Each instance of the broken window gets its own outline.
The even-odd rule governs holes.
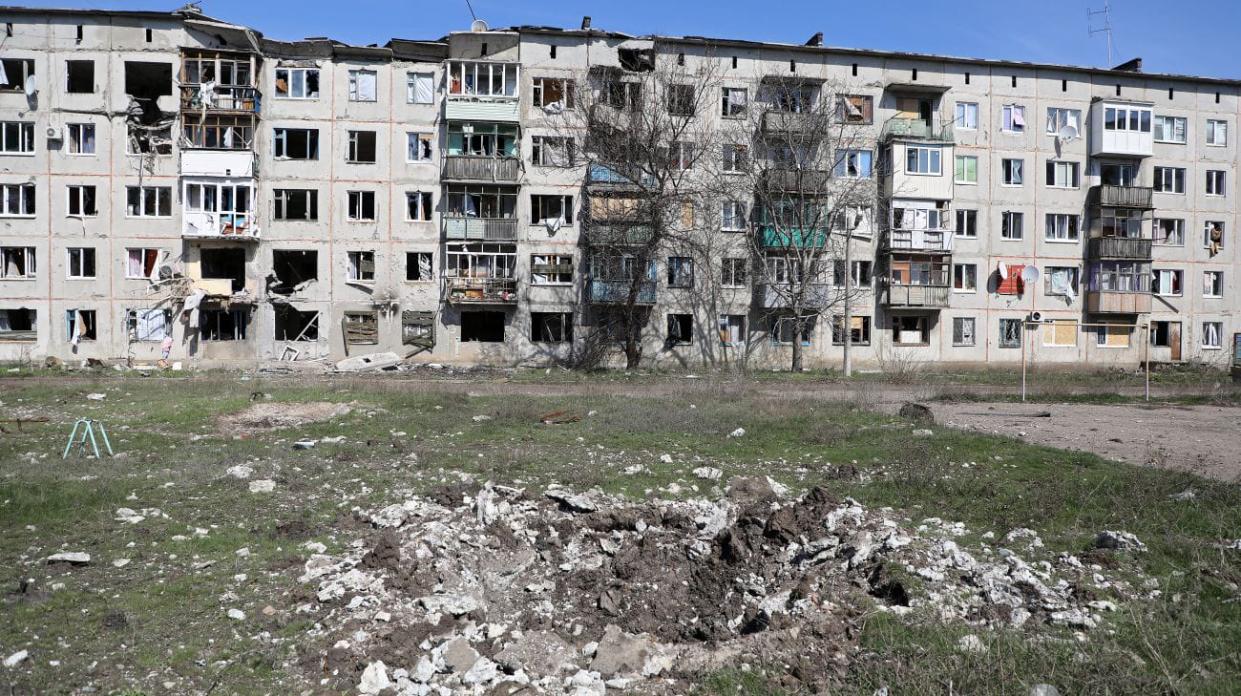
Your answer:
[[[246,150],[250,149],[254,142],[252,122],[251,118],[246,116],[228,116],[212,114],[185,123],[183,129],[184,145],[188,147],[200,148]]]
[[[406,252],[406,281],[430,281],[434,280],[433,273],[433,255],[429,252]]]
[[[172,334],[172,318],[170,310],[161,308],[140,308],[126,310],[126,329],[129,340],[143,342],[161,342]]]
[[[375,195],[374,191],[348,191],[347,196],[347,219],[351,221],[372,221],[376,220]]]
[[[454,243],[446,246],[444,276],[452,278],[498,279],[515,279],[516,259],[516,244],[464,243],[458,244]]]
[[[67,248],[67,278],[72,279],[87,279],[96,277],[96,250],[92,248]]]
[[[739,201],[727,200],[721,202],[721,231],[743,231],[746,227],[746,214],[744,202]]]
[[[564,224],[573,224],[573,195],[531,195],[531,224],[544,224],[550,220],[558,220]]]
[[[96,151],[96,129],[95,124],[79,123],[72,123],[67,125],[67,129],[69,145],[68,150],[69,154],[86,155],[93,155]]]
[[[233,341],[246,340],[246,335],[249,318],[249,310],[241,308],[224,309],[220,308],[201,309],[199,323],[200,339],[204,341]]]
[[[407,310],[402,313],[402,343],[406,345],[414,345],[429,349],[433,347],[435,342],[434,329],[434,312],[425,310]]]
[[[407,134],[407,162],[424,162],[433,160],[433,138],[432,134],[411,132]]]
[[[748,92],[745,88],[731,87],[724,87],[722,90],[722,98],[721,115],[730,118],[737,118],[745,115],[748,107]]]
[[[170,125],[161,125],[149,126],[130,122],[128,127],[127,154],[143,154],[170,155],[172,151],[172,131]]]
[[[867,316],[852,316],[849,323],[850,327],[850,344],[855,345],[870,345],[871,317]],[[834,315],[832,322],[832,345],[844,345],[844,316]]]
[[[407,204],[406,207],[406,219],[409,221],[427,221],[431,220],[433,211],[432,196],[431,192],[420,192],[414,191],[406,193]]]
[[[1157,269],[1153,271],[1151,290],[1154,294],[1164,296],[1180,296],[1182,293],[1183,271],[1179,269]]]
[[[319,99],[319,70],[312,68],[276,68],[275,73],[275,98],[290,99]]]
[[[231,280],[231,289],[233,293],[245,290],[246,250],[242,248],[202,248],[200,252],[201,268],[201,278],[206,279],[226,279]]]
[[[461,342],[504,342],[505,317],[504,312],[496,311],[462,311],[461,316]]]
[[[317,190],[313,189],[273,189],[274,219],[288,221],[301,220],[312,221],[317,220],[318,215],[317,204]]]
[[[171,217],[171,187],[141,186],[127,186],[127,203],[126,214],[130,217]]]
[[[274,157],[278,159],[317,160],[319,156],[319,131],[314,129],[274,128],[273,135]]]
[[[19,308],[15,309],[0,309],[0,340],[13,341],[28,341],[37,339],[37,313],[35,309]]]
[[[1223,271],[1203,271],[1203,297],[1216,298],[1222,297],[1223,285]]]
[[[375,278],[375,255],[373,251],[348,251],[347,256],[347,279],[356,282],[373,282]]]
[[[346,312],[343,317],[343,326],[346,345],[367,345],[378,344],[378,313],[373,311],[363,312]]]
[[[279,294],[288,294],[298,290],[307,283],[313,280],[317,280],[317,250],[286,250],[278,249],[272,251],[272,272],[275,279],[269,279],[268,286],[269,291]]]
[[[32,154],[34,150],[34,122],[19,122],[9,121],[0,123],[0,152],[7,154]]]
[[[517,157],[520,139],[518,128],[515,124],[491,123],[464,124],[459,122],[449,122],[447,130],[447,155],[464,155],[500,157]]]
[[[407,77],[407,103],[414,104],[432,104],[434,100],[434,75],[430,72],[408,72]]]
[[[36,193],[34,184],[2,184],[0,188],[0,216],[17,217],[34,216],[36,211]]]
[[[0,278],[9,279],[16,279],[20,278],[31,279],[36,277],[36,249],[32,247],[5,246],[0,248]]]
[[[953,320],[953,346],[975,346],[975,318],[971,317],[955,317]]]
[[[1128,348],[1130,345],[1131,327],[1120,324],[1105,324],[1095,326],[1096,340],[1097,347],[1114,348]]]
[[[553,111],[557,109],[574,108],[574,94],[575,85],[574,80],[546,77],[533,78],[532,92],[533,106]]]
[[[125,93],[140,100],[154,101],[161,96],[168,96],[173,94],[173,65],[169,63],[130,61],[125,61]]]
[[[726,315],[722,314],[719,318],[719,332],[721,344],[725,346],[735,346],[744,345],[746,338],[746,319],[745,315]]]
[[[564,137],[534,136],[532,139],[531,162],[537,165],[553,167],[568,167],[573,166],[575,157],[574,144],[571,138]]]
[[[0,64],[0,91],[12,91],[19,92],[24,90],[26,79],[35,74],[34,59],[1,59]]]
[[[447,199],[446,210],[448,215],[456,217],[475,217],[487,219],[510,219],[515,217],[516,199],[516,188],[476,185],[450,185],[447,190]]]
[[[695,85],[688,85],[677,84],[667,86],[667,105],[668,113],[675,116],[692,117],[695,111]]]
[[[96,187],[92,185],[68,185],[67,190],[67,215],[78,217],[91,217],[97,215],[96,202]]]
[[[669,345],[690,345],[693,341],[693,319],[691,314],[667,314],[667,336],[666,340]]]
[[[92,341],[97,339],[96,322],[96,310],[67,309],[66,314],[66,337],[75,345],[81,341]]]
[[[724,172],[744,172],[747,167],[747,157],[748,149],[746,145],[732,144],[726,144],[722,146],[722,168]]]
[[[853,124],[869,124],[873,122],[873,97],[868,95],[840,95],[838,98],[836,115],[837,119],[843,122]]]
[[[607,104],[613,108],[620,110],[637,111],[642,107],[642,83],[613,80],[606,83],[604,98]]]
[[[618,61],[624,70],[635,72],[649,72],[654,70],[654,49],[618,48],[617,53]]]
[[[1022,344],[1023,322],[1021,319],[1009,319],[1001,318],[999,321],[999,348],[1020,348]]]
[[[568,255],[552,255],[538,254],[531,256],[531,282],[535,285],[567,285],[572,283],[573,269],[573,257]]]
[[[319,313],[315,311],[300,311],[287,304],[275,304],[274,309],[274,331],[276,340],[283,341],[318,341],[319,327]]]
[[[519,74],[519,65],[511,63],[451,61],[447,65],[448,94],[455,96],[514,97],[518,95]]]
[[[95,92],[94,77],[94,69],[95,65],[93,60],[67,60],[66,65],[66,92],[71,93],[91,93]]]
[[[668,264],[667,269],[667,283],[670,288],[689,288],[693,286],[693,259],[689,257],[669,257],[667,260]]]
[[[347,163],[376,163],[376,131],[348,131],[348,138],[346,159]]]
[[[1216,321],[1208,321],[1202,323],[1202,339],[1201,344],[1203,348],[1212,349],[1222,348],[1223,323]]]
[[[155,279],[157,270],[157,264],[161,254],[161,250],[153,248],[131,248],[127,250],[126,278],[135,279]]]
[[[377,84],[377,72],[370,70],[350,70],[348,74],[349,100],[354,101],[373,102],[377,100],[376,92]]]
[[[572,312],[531,312],[531,341],[538,343],[557,343],[572,342],[573,316]]]

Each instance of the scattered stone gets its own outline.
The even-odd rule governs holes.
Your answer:
[[[314,448],[318,444],[318,440],[310,439],[302,439],[294,442],[292,448],[295,450],[306,450]]]
[[[27,659],[29,655],[28,650],[22,649],[8,656],[3,663],[6,668],[12,669]]]
[[[530,631],[513,640],[494,656],[494,660],[509,673],[524,669],[528,674],[555,675],[562,671],[563,667],[573,665],[577,657],[572,647],[554,633],[547,631]]]
[[[572,511],[582,513],[588,513],[598,511],[598,506],[591,496],[584,494],[575,494],[553,484],[544,491],[547,497],[558,502],[563,507]]]
[[[722,477],[723,473],[720,469],[712,467],[698,467],[693,470],[693,475],[700,479],[716,481]]]
[[[1098,533],[1094,543],[1096,548],[1124,551],[1146,551],[1146,546],[1134,534],[1123,531],[1104,530]]]
[[[245,612],[239,609],[233,608],[227,609],[227,614],[228,618],[235,620],[244,620],[246,616]]]
[[[131,559],[125,558],[119,558],[112,561],[112,566],[116,568],[123,568],[131,562]]]
[[[730,438],[739,438],[745,436],[746,430],[742,427],[738,427],[727,436]]]
[[[958,643],[958,649],[963,652],[970,653],[980,654],[988,652],[989,648],[977,635],[972,634],[968,634],[961,637]]]
[[[1193,500],[1197,497],[1197,493],[1194,489],[1190,488],[1177,493],[1169,495],[1168,498],[1175,501],[1184,502]]]
[[[115,519],[118,521],[133,524],[139,523],[146,519],[145,516],[141,515],[137,512],[129,508],[122,507],[117,509],[115,515]]]
[[[358,689],[361,694],[374,695],[393,686],[389,679],[386,664],[382,661],[376,661],[367,665],[358,684]]]
[[[625,633],[614,624],[610,624],[605,628],[603,636],[600,640],[590,666],[591,671],[597,672],[605,678],[617,675],[642,674],[656,647],[648,637]]]
[[[472,417],[472,421],[476,423],[484,422],[492,420],[492,416],[484,414],[480,414]]]
[[[457,637],[445,643],[439,648],[439,652],[445,666],[452,672],[465,673],[473,667],[480,657],[478,652],[471,646],[465,637]]]
[[[90,393],[85,396],[89,400],[97,401],[101,401],[105,399],[107,395],[104,393]]]
[[[262,480],[257,480],[249,482],[249,491],[252,493],[270,493],[274,492],[275,486],[275,480],[264,479]]]
[[[673,463],[673,457],[669,454],[665,453],[660,455],[660,460],[662,463],[669,464]]]
[[[912,436],[921,438],[932,437],[934,434],[932,430],[928,429],[915,429],[910,432]]]
[[[1052,685],[1044,683],[1040,683],[1032,686],[1029,691],[1029,696],[1060,696],[1060,693],[1056,687]]]
[[[237,479],[244,480],[249,479],[253,474],[253,468],[243,464],[230,467],[226,470],[226,475],[230,476]]]
[[[47,557],[46,562],[49,564],[63,563],[76,566],[82,566],[91,563],[91,557],[89,553],[81,552],[60,552]]]

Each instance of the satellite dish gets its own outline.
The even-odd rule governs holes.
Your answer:
[[[998,272],[1002,280],[1008,280],[1008,269],[1007,264],[1001,261],[998,266]]]
[[[484,20],[479,19],[475,19],[471,25],[471,32],[476,33],[486,32],[490,29],[487,24]]]
[[[1068,142],[1075,140],[1079,137],[1078,129],[1072,125],[1067,124],[1058,130],[1057,135],[1058,138],[1063,141]]]
[[[34,96],[37,92],[37,87],[36,80],[34,75],[28,75],[24,82],[24,92],[29,97]]]
[[[1041,274],[1037,267],[1030,265],[1026,265],[1021,272],[1021,278],[1023,282],[1028,285],[1036,283],[1039,279]]]

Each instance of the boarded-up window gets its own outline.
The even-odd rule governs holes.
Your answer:
[[[1056,320],[1043,327],[1045,346],[1068,347],[1076,346],[1078,329],[1078,323],[1074,320]]]
[[[434,321],[434,312],[422,310],[410,310],[402,312],[402,342],[406,345],[414,345],[430,350],[435,344]]]
[[[372,345],[378,343],[378,328],[377,313],[372,311],[365,312],[345,312],[343,319],[343,332],[346,345]]]
[[[1123,325],[1102,325],[1097,327],[1097,345],[1102,347],[1117,348],[1127,348],[1130,344],[1131,327]]]

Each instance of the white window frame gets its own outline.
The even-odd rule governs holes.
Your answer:
[[[1204,190],[1204,195],[1211,197],[1227,197],[1227,174],[1226,170],[1205,170],[1206,178]]]
[[[66,127],[66,155],[77,157],[87,157],[96,155],[98,147],[96,123],[68,123]],[[86,141],[85,136],[88,131],[90,135],[91,150],[87,151],[83,150],[82,145]],[[77,148],[76,152],[74,148],[75,141]]]
[[[942,147],[920,146],[907,145],[905,154],[906,174],[912,176],[942,176]],[[915,168],[911,169],[909,165],[911,154],[916,164]],[[926,153],[926,159],[923,158],[922,153]]]
[[[435,99],[434,72],[424,71],[407,71],[406,75],[407,101],[408,104],[434,104]],[[424,100],[418,100],[418,84],[424,78],[430,84],[430,89],[427,93],[430,99]]]
[[[740,201],[730,200],[726,200],[721,202],[721,231],[728,232],[741,232],[746,230],[746,211],[744,203]]]
[[[976,239],[978,235],[977,221],[978,217],[978,211],[973,209],[957,209],[954,216],[955,228],[954,235],[961,238]]]
[[[953,317],[952,330],[952,345],[955,347],[971,347],[976,346],[976,332],[977,324],[976,317]],[[968,324],[969,330],[964,329]],[[960,340],[957,339],[960,334]]]
[[[1228,144],[1228,121],[1220,119],[1208,119],[1206,122],[1206,145],[1212,147],[1226,147]]]
[[[161,186],[126,186],[125,217],[134,219],[141,218],[167,219],[172,217],[172,188]],[[131,211],[128,198],[131,190],[139,190],[139,210],[136,214]],[[156,193],[155,210],[154,215],[147,210],[147,197],[146,192],[153,189]],[[158,215],[160,199],[168,197],[169,215]]]
[[[302,100],[318,100],[320,96],[322,83],[320,69],[316,68],[276,67],[273,73],[273,89],[272,94],[275,99]],[[275,83],[281,72],[286,73],[286,94],[282,95],[276,90]],[[308,90],[308,77],[311,73],[315,74],[320,84],[320,89],[312,94]],[[302,87],[301,94],[294,94],[294,87],[295,81],[293,76],[296,72],[302,74],[301,83]]]
[[[1210,233],[1214,227],[1218,227],[1221,233],[1221,238],[1219,245],[1221,250],[1225,248],[1226,238],[1226,222],[1221,220],[1205,220],[1203,228],[1203,248],[1210,248],[1212,245],[1210,238]]]
[[[1173,195],[1184,195],[1186,191],[1186,169],[1181,167],[1155,166],[1153,170],[1153,184],[1155,192]]]
[[[126,279],[146,280],[150,280],[150,275],[134,275],[130,273],[131,264],[131,260],[136,254],[140,260],[140,266],[145,266],[145,260],[148,252],[155,252],[155,260],[152,273],[158,270],[160,259],[162,258],[163,250],[156,247],[127,247],[124,262]]]
[[[1081,225],[1080,216],[1076,214],[1056,213],[1047,213],[1045,220],[1045,240],[1054,243],[1079,243],[1081,234]]]
[[[1049,160],[1047,163],[1052,175],[1045,184],[1049,187],[1058,189],[1073,190],[1080,188],[1080,162],[1068,160]]]
[[[1218,350],[1223,348],[1223,321],[1203,321],[1201,324],[1202,330],[1200,344],[1202,349],[1207,350]]]
[[[425,222],[432,221],[434,217],[434,198],[433,193],[426,191],[407,191],[405,195],[406,200],[405,211],[405,222]],[[411,216],[411,201],[417,201],[416,205],[412,207],[417,209],[416,216]],[[424,205],[429,206],[429,210],[424,210]],[[426,217],[422,217],[425,213]]]
[[[1000,231],[1001,239],[1007,241],[1021,241],[1024,237],[1024,212],[1020,211],[1002,211],[1001,216],[1001,227]],[[1019,220],[1021,224],[1016,227],[1016,236],[1012,235],[1013,225],[1009,222],[1006,226],[1006,222],[1014,219]],[[1009,233],[1006,237],[1005,233],[1006,227]]]
[[[375,251],[367,250],[346,251],[346,278],[347,282],[368,284],[376,282],[377,268]],[[363,266],[368,257],[370,262],[370,278],[363,278]]]
[[[406,163],[413,164],[422,164],[434,162],[434,134],[426,132],[410,131],[407,134],[406,147]],[[410,155],[415,153],[418,155],[412,158]],[[427,147],[422,147],[425,142]]]
[[[1071,275],[1071,287],[1074,295],[1080,294],[1081,284],[1081,269],[1077,266],[1048,265],[1044,274],[1044,295],[1049,296],[1068,296],[1068,293],[1056,292],[1052,285],[1052,278],[1055,273],[1059,271],[1069,271]]]
[[[979,126],[979,104],[976,102],[956,102],[954,109],[954,127],[963,130],[977,130]]]
[[[1024,186],[1024,158],[1001,158],[1001,185],[1007,187],[1018,188]]]
[[[574,166],[576,162],[576,149],[575,142],[572,138],[565,136],[535,135],[531,137],[531,163],[543,167],[569,168]],[[559,162],[555,158],[555,151],[559,149],[563,159]],[[553,154],[549,158],[549,153]]]
[[[1220,270],[1203,270],[1203,297],[1209,299],[1218,299],[1223,297],[1224,281],[1224,271]],[[1214,277],[1215,282],[1211,284],[1210,279]],[[1218,286],[1213,288],[1211,286]]]
[[[35,152],[34,122],[12,121],[0,122],[0,155],[15,156],[33,156]],[[9,136],[13,126],[16,126],[17,149],[9,149]]]
[[[1179,218],[1154,218],[1153,227],[1155,237],[1154,244],[1165,246],[1182,247],[1185,245],[1185,237],[1186,223],[1185,219]],[[1174,238],[1180,240],[1173,242],[1166,242],[1160,241],[1162,234],[1162,228],[1159,224],[1164,221],[1174,222],[1173,227],[1175,231]]]
[[[959,154],[954,156],[954,183],[965,185],[978,185],[979,157],[975,155],[963,155]],[[971,161],[973,162],[973,178],[967,177],[969,169],[964,165]],[[959,171],[962,176],[957,176]]]
[[[1025,106],[1017,104],[1007,104],[1002,106],[1001,121],[1001,132],[1011,134],[1021,134],[1025,133],[1027,122],[1025,115]]]
[[[365,190],[349,190],[347,193],[346,210],[345,208],[346,220],[350,222],[375,222],[378,218],[378,200],[375,191]],[[372,217],[362,217],[364,210],[364,201],[368,193],[371,198]],[[350,209],[353,204],[353,198],[357,196],[357,217],[351,216]]]
[[[0,258],[0,279],[11,280],[37,280],[37,247],[16,245],[3,245],[0,249],[12,253],[18,253],[23,259],[23,274],[7,276],[7,264],[3,263],[3,258]]]
[[[98,216],[99,205],[98,204],[97,189],[94,185],[76,184],[66,185],[66,216],[76,218],[93,218]],[[94,207],[94,211],[89,213],[85,213],[85,191],[87,188],[94,190],[93,203]],[[76,198],[78,213],[71,212]]]
[[[998,325],[999,334],[997,340],[997,347],[1001,349],[1023,349],[1025,328],[1023,319],[1017,318],[1006,318],[999,318]],[[1007,332],[1004,330],[1006,326],[1010,327],[1015,325],[1017,328],[1015,342],[1011,340],[1006,339]]]
[[[952,270],[952,292],[960,294],[976,294],[978,291],[977,264],[971,263],[954,263]],[[962,283],[960,288],[957,287],[957,281],[959,272],[960,272]]]
[[[37,189],[34,183],[7,183],[0,185],[0,217],[9,218],[34,218],[37,213]],[[17,210],[12,212],[9,208],[10,190],[17,190]]]
[[[88,280],[97,278],[98,272],[98,254],[95,247],[67,247],[66,252],[66,280]],[[90,276],[82,273],[87,252],[90,254],[95,271]],[[77,252],[77,258],[75,262],[75,252]],[[78,270],[75,274],[75,265]]]
[[[727,288],[743,288],[748,285],[749,267],[747,258],[741,257],[723,257],[721,261],[721,286]]]
[[[1188,130],[1186,117],[1178,116],[1154,115],[1154,141],[1159,143],[1174,144],[1187,144],[1187,136]],[[1160,126],[1161,122],[1165,124],[1170,131],[1171,137],[1160,137]],[[1177,137],[1179,127],[1179,140]]]
[[[1047,107],[1047,118],[1045,126],[1045,133],[1051,135],[1058,135],[1061,128],[1070,124],[1080,131],[1082,122],[1082,113],[1080,109],[1076,109],[1064,107]]]
[[[574,268],[574,259],[572,255],[564,254],[531,254],[531,285],[544,286],[568,286],[573,284],[573,270],[566,273],[535,273],[533,269],[537,266],[557,266],[568,265],[570,269]]]
[[[1163,297],[1180,297],[1184,295],[1184,274],[1183,269],[1152,269],[1152,291],[1155,295]],[[1173,293],[1172,288],[1179,285],[1179,291]],[[1158,286],[1156,290],[1154,286]]]
[[[379,83],[377,71],[369,69],[352,69],[348,71],[348,101],[357,102],[373,103],[378,101],[378,87]],[[359,78],[369,77],[371,82],[372,92],[371,98],[363,98],[363,91],[364,83]]]

